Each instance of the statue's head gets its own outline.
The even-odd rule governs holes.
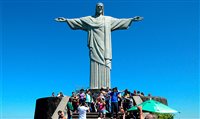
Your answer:
[[[96,9],[95,16],[104,15],[104,7],[103,3],[97,3],[96,5]]]

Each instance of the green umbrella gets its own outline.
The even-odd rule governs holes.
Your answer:
[[[177,111],[169,107],[168,106],[161,103],[157,101],[153,100],[150,100],[146,101],[136,106],[134,106],[129,109],[128,110],[128,111],[137,110],[137,106],[141,106],[143,111],[147,111],[157,113],[177,113]]]
[[[129,111],[133,111],[138,110],[137,107],[138,106],[132,106],[132,107],[127,110]]]

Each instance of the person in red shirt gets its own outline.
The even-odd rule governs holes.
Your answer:
[[[98,109],[99,115],[100,117],[105,119],[106,113],[106,104],[104,100],[104,98],[99,98],[98,103]]]

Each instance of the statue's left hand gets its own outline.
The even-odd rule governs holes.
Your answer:
[[[139,16],[135,16],[133,19],[133,21],[140,21],[144,19],[144,18]]]
[[[61,22],[65,22],[66,20],[67,19],[63,17],[59,17],[55,19],[56,21]]]

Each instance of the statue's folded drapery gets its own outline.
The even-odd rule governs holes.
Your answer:
[[[132,18],[124,19],[119,19],[108,16],[102,16],[96,17],[89,16],[85,17],[72,19],[68,19],[66,20],[70,27],[75,30],[75,29],[79,29],[84,30],[88,32],[88,45],[90,53],[90,88],[93,89],[99,89],[102,87],[110,87],[110,75],[111,65],[112,55],[111,36],[111,31],[117,30],[120,29],[127,29],[130,25],[132,21]]]

